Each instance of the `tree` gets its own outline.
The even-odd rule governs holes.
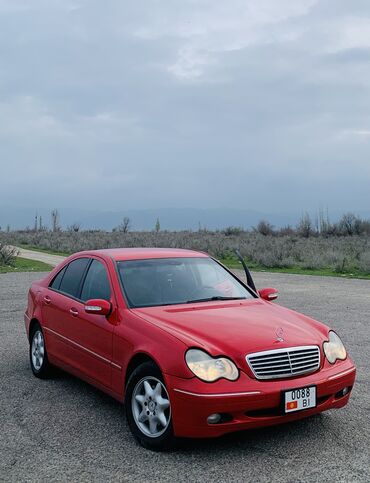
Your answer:
[[[124,217],[122,221],[118,226],[113,228],[112,231],[115,232],[128,233],[131,228],[131,219],[128,217]]]
[[[118,228],[120,232],[127,233],[128,233],[131,227],[131,221],[129,217],[124,217],[121,224],[120,224]]]
[[[307,212],[302,215],[302,216],[297,226],[297,233],[301,236],[305,238],[308,238],[312,233],[312,224],[311,219],[308,213]]]
[[[278,234],[281,236],[293,236],[295,233],[294,228],[290,227],[292,226],[288,224],[279,229]]]
[[[59,212],[57,209],[53,209],[51,213],[52,223],[52,231],[55,232],[60,231],[59,216]]]
[[[68,231],[72,231],[77,233],[78,232],[80,231],[81,225],[80,223],[75,223],[77,222],[74,223],[68,227]]]
[[[155,225],[155,230],[157,234],[159,232],[161,227],[160,226],[160,222],[158,217]]]
[[[243,228],[242,227],[230,226],[228,227],[221,231],[226,235],[224,236],[238,236],[243,232]]]
[[[258,224],[256,228],[254,230],[261,234],[265,236],[270,236],[274,234],[274,226],[267,221],[265,220],[261,220]]]
[[[318,233],[325,236],[334,234],[335,230],[335,226],[331,224],[329,218],[328,209],[326,209],[326,213],[325,214],[322,208],[320,208],[318,213],[318,217],[317,228]]]
[[[338,224],[339,225],[339,229],[342,234],[351,236],[355,234],[359,234],[361,230],[361,219],[354,214],[352,213],[347,213],[343,215]]]

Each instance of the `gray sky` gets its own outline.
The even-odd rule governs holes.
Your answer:
[[[314,210],[321,206],[334,210],[368,211],[370,197],[370,2],[366,0],[166,0],[125,1],[43,0],[0,0],[0,205],[22,206],[118,210],[129,208],[186,207],[240,207],[268,212]]]

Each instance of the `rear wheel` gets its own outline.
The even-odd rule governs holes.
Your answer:
[[[175,444],[175,439],[173,434],[171,408],[169,396],[161,373],[157,366],[151,362],[146,362],[137,367],[130,377],[127,385],[125,403],[126,415],[129,426],[136,440],[144,447],[157,451],[170,450]]]
[[[38,323],[32,330],[30,336],[30,352],[29,350],[30,362],[31,368],[34,375],[39,378],[45,378],[49,376],[51,369],[47,354],[45,342],[44,335],[41,328]]]

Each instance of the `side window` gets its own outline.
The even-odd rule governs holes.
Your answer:
[[[84,284],[82,289],[81,298],[84,302],[90,299],[103,299],[109,301],[111,293],[110,287],[106,270],[102,263],[94,259],[91,264],[89,268],[88,272],[85,278]]]
[[[49,286],[51,288],[55,290],[59,290],[61,281],[66,270],[67,266],[66,266],[57,274]]]
[[[78,298],[79,294],[80,283],[85,270],[89,262],[89,258],[80,258],[71,262],[67,267],[62,280],[60,286],[59,290],[64,293],[72,296]]]

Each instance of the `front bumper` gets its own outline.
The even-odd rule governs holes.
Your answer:
[[[347,404],[355,379],[356,370],[352,360],[348,357],[345,361],[337,363],[331,366],[327,363],[321,370],[313,374],[295,378],[282,380],[262,381],[249,378],[246,374],[241,373],[237,382],[222,380],[215,383],[205,383],[196,378],[188,379],[183,379],[166,374],[166,381],[170,396],[174,431],[176,436],[201,438],[206,437],[216,437],[229,432],[284,423],[304,418],[332,408],[340,408]],[[281,410],[282,391],[311,385],[317,385],[317,407],[310,409],[296,412],[285,415]],[[207,424],[208,415],[219,413],[227,415],[224,422],[216,424]],[[339,394],[346,386],[350,391],[344,396]]]

